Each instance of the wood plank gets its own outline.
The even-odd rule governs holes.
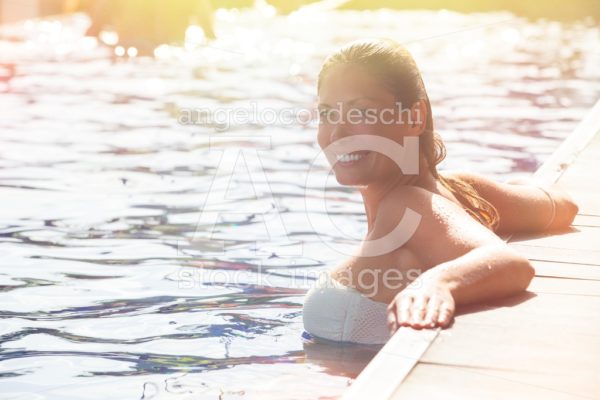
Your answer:
[[[501,307],[477,313],[470,313],[457,316],[454,326],[441,332],[421,359],[422,363],[448,364],[489,371],[498,372],[498,376],[511,376],[524,383],[593,398],[600,390],[600,337],[596,334],[600,329],[600,299],[585,297],[574,298],[556,295],[539,295],[514,307]],[[411,373],[402,386],[408,384],[412,378]]]
[[[546,385],[539,386],[522,381],[523,377],[522,373],[514,374],[507,372],[474,368],[467,368],[458,366],[427,364],[421,363],[416,366],[407,379],[394,393],[392,400],[421,399],[472,400],[493,400],[520,399],[539,400],[572,400],[585,398],[572,393],[560,391]]]
[[[600,200],[597,191],[593,192],[590,188],[590,192],[578,191],[571,191],[569,192],[572,197],[579,207],[579,213],[587,215],[600,216]]]
[[[600,216],[586,215],[580,214],[575,217],[572,226],[577,227],[581,226],[600,227]]]
[[[510,246],[528,258],[534,260],[581,264],[594,265],[600,265],[600,251],[584,251],[569,249],[560,249],[538,246],[525,245],[518,243],[510,243]]]
[[[542,326],[535,329],[517,330],[516,335],[510,329],[500,329],[496,326],[489,327],[479,324],[470,325],[464,324],[468,331],[454,331],[452,337],[443,335],[431,345],[435,350],[423,356],[420,362],[458,365],[471,368],[496,369],[526,373],[535,373],[565,377],[565,381],[556,385],[557,390],[562,384],[562,390],[577,391],[568,387],[573,379],[569,377],[574,372],[584,375],[592,370],[597,374],[599,370],[599,365],[597,360],[600,349],[600,339],[592,336],[571,336],[570,341],[563,338],[553,338],[554,332],[547,332]],[[588,385],[580,394],[584,395],[592,388]],[[543,384],[541,380],[536,384]]]
[[[591,335],[596,336],[600,329],[600,296],[566,295],[552,293],[540,293],[526,292],[517,296],[483,304],[460,307],[456,316],[452,331],[459,328],[461,324],[495,326],[499,329],[506,329],[511,330],[517,327],[523,327],[544,325],[551,332],[567,332],[574,335]]]
[[[566,231],[557,233],[550,236],[547,234],[525,234],[513,235],[510,241],[511,244],[517,244],[529,246],[544,247],[550,247],[556,249],[562,249],[592,251],[600,251],[600,228],[592,227],[582,227],[572,227]],[[598,259],[598,264],[600,264],[600,253]]]
[[[558,392],[560,398],[593,398],[600,390],[600,335],[600,296],[565,296],[557,294],[536,294],[530,293],[482,305],[463,307],[451,328],[440,332],[419,363],[394,394],[393,399],[422,398],[437,398],[437,390],[441,390],[444,398],[489,398],[485,393],[493,393],[501,398],[553,398]],[[466,371],[457,376],[452,372],[452,379],[470,379],[461,385],[449,387],[429,371],[421,375],[418,371],[430,364],[453,366],[452,370]],[[512,387],[507,391],[496,389],[503,383]],[[431,378],[435,376],[435,385],[431,385]]]
[[[545,261],[531,261],[536,271],[536,276],[541,277],[545,276],[550,277],[580,279],[600,280],[600,268],[596,265],[575,264]]]
[[[530,284],[528,290],[535,293],[548,293],[568,295],[596,296],[600,296],[600,281],[595,280],[564,279],[552,277],[535,277]],[[600,267],[595,267],[599,270],[600,270]]]

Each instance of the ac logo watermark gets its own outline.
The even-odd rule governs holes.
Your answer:
[[[279,247],[277,255],[283,257],[302,256],[302,243],[295,242],[290,239],[286,230],[280,213],[278,204],[272,191],[258,151],[267,151],[272,148],[270,136],[240,136],[222,135],[211,137],[209,144],[210,151],[221,151],[222,155],[205,200],[191,242],[197,241],[199,232],[207,232],[211,241],[211,248],[221,253],[225,252],[225,241],[214,238],[219,220],[222,216],[235,214],[246,216],[251,213],[253,222],[261,219],[269,240],[281,243],[283,241],[285,245]],[[231,188],[236,171],[236,167],[240,162],[244,163],[247,176],[256,198],[260,195],[260,200],[270,206],[266,208],[259,206],[255,203],[249,204],[236,204],[236,211],[224,208],[227,204],[231,204],[233,199],[226,197]],[[222,177],[229,180],[225,191],[215,188],[215,182]],[[234,145],[239,143],[246,146]]]
[[[261,161],[259,151],[267,151],[272,148],[271,137],[218,135],[210,138],[210,151],[223,151],[201,211],[194,235],[191,240],[192,244],[200,236],[211,241],[211,248],[216,248],[221,252],[225,252],[225,241],[214,237],[220,217],[226,214],[253,214],[254,218],[262,220],[269,240],[286,244],[278,247],[277,256],[286,257],[303,256],[302,244],[290,239]],[[308,167],[305,188],[319,189],[324,195],[317,203],[318,210],[305,213],[314,231],[316,225],[325,223],[329,232],[336,231],[347,237],[329,218],[315,220],[315,214],[327,215],[326,198],[326,186],[327,176],[315,168],[318,158],[324,153],[331,165],[330,172],[337,160],[337,155],[351,153],[357,151],[370,151],[382,154],[392,159],[404,175],[419,174],[419,137],[405,137],[403,145],[385,137],[374,135],[352,135],[336,141],[319,153]],[[254,194],[261,193],[261,199],[275,206],[268,215],[259,207],[246,205],[243,210],[232,211],[223,208],[232,201],[226,196],[229,190],[215,189],[215,183],[218,178],[224,177],[229,180],[228,189],[234,177],[238,163],[243,160]],[[393,230],[383,237],[375,240],[363,241],[360,251],[360,256],[371,257],[386,254],[400,247],[408,241],[416,231],[422,216],[408,207],[401,220]],[[331,241],[321,238],[325,244],[340,254],[349,256],[356,255]],[[232,144],[246,144],[243,146],[232,146]]]

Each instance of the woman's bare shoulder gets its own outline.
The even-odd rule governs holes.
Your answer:
[[[404,248],[409,250],[426,265],[433,265],[461,255],[474,248],[489,244],[503,244],[500,238],[468,215],[462,207],[441,195],[419,187],[409,186],[395,189],[388,194],[378,209],[375,225],[379,235],[386,234],[400,224],[408,209],[419,217],[417,225],[403,245]]]
[[[428,190],[424,188],[413,186],[399,186],[391,191],[382,201],[378,209],[376,221],[378,220],[388,228],[396,225],[402,218],[408,209],[419,215],[421,221],[420,225],[424,228],[433,229],[447,229],[450,225],[463,227],[463,231],[467,229],[479,228],[479,224],[459,205],[440,194]],[[435,226],[439,226],[439,228],[432,228]]]

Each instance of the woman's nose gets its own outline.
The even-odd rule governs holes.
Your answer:
[[[334,124],[331,130],[330,135],[330,142],[332,143],[347,136],[347,133],[343,122],[337,122],[339,123]]]

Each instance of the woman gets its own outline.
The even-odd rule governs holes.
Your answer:
[[[306,295],[303,314],[305,330],[317,338],[364,343],[383,343],[401,326],[424,328],[446,327],[451,323],[457,306],[505,297],[524,291],[535,274],[529,261],[511,249],[497,234],[553,230],[568,227],[579,209],[568,195],[557,188],[544,189],[533,185],[498,183],[479,175],[468,173],[440,174],[436,166],[445,158],[445,147],[434,129],[430,103],[418,68],[406,49],[392,40],[364,40],[350,43],[326,59],[318,76],[319,120],[318,141],[332,165],[339,184],[358,186],[364,202],[369,231],[358,252],[325,275]],[[386,139],[406,149],[407,138],[418,139],[418,172],[408,173],[388,157],[377,151],[351,149],[346,153],[335,144],[359,138]],[[367,245],[378,239],[386,238],[402,220],[407,209],[420,216],[420,221],[407,238],[380,252],[366,252]]]

